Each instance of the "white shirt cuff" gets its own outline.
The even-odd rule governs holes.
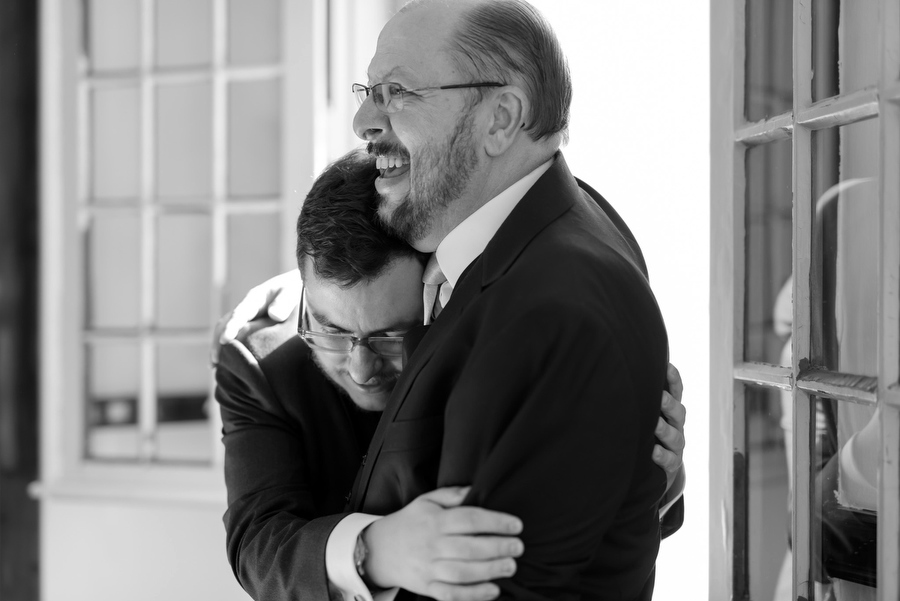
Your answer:
[[[331,585],[339,590],[345,601],[387,601],[393,599],[398,589],[390,589],[386,591],[380,591],[374,598],[357,572],[354,560],[354,553],[357,539],[360,533],[370,524],[381,517],[362,513],[352,513],[340,521],[331,532],[326,543],[325,555],[326,571],[328,579]]]

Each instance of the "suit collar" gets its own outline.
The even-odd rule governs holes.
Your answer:
[[[483,255],[482,286],[486,287],[505,273],[532,239],[542,230],[571,207],[581,192],[575,179],[570,172],[561,152],[557,152],[554,162],[546,173],[535,183],[509,215],[485,249]]]
[[[437,247],[435,257],[450,286],[455,288],[463,272],[484,250],[517,205],[540,178],[555,163],[552,157],[509,186],[493,198],[489,200],[450,231]]]

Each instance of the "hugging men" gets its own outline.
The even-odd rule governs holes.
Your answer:
[[[369,69],[369,84],[353,86],[362,101],[353,126],[377,161],[378,216],[388,229],[423,253],[432,253],[428,272],[436,300],[423,311],[437,317],[427,331],[409,327],[413,308],[396,299],[379,315],[370,315],[362,298],[391,299],[423,264],[420,257],[390,260],[382,270],[366,274],[354,284],[329,277],[303,248],[300,260],[307,288],[300,330],[322,367],[356,401],[393,390],[377,426],[352,412],[345,442],[355,442],[333,470],[312,448],[317,425],[291,425],[287,399],[262,405],[262,417],[242,405],[222,404],[228,457],[246,460],[238,472],[253,484],[236,492],[230,479],[228,523],[237,513],[254,522],[282,519],[282,527],[231,533],[237,576],[266,583],[265,598],[326,598],[328,580],[345,598],[366,597],[374,590],[402,586],[399,596],[443,593],[406,573],[409,524],[422,524],[420,495],[447,486],[466,486],[461,504],[489,509],[488,545],[477,545],[470,597],[648,599],[652,593],[654,564],[659,542],[658,506],[666,486],[666,475],[651,460],[667,363],[666,331],[646,278],[644,261],[630,231],[601,196],[571,175],[559,150],[566,133],[571,87],[564,57],[549,26],[531,6],[518,0],[426,0],[409,3],[384,27]],[[295,527],[286,524],[296,513],[293,499],[306,494],[315,518],[337,505],[340,487],[294,489],[300,469],[339,473],[372,437],[348,500],[354,513],[317,519]],[[395,383],[377,367],[396,353],[401,332],[409,359]],[[323,345],[345,345],[350,366],[329,372]],[[267,452],[247,461],[263,439],[252,432],[270,434],[275,442]],[[291,590],[278,585],[301,567],[306,575]],[[245,564],[234,552],[257,544],[255,559]],[[299,542],[309,546],[296,557],[281,553]],[[443,497],[435,505],[461,509],[459,500]],[[462,535],[480,532],[471,523]]]

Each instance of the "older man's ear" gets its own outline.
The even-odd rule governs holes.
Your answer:
[[[489,117],[490,120],[484,143],[485,151],[490,157],[496,157],[502,155],[515,143],[519,136],[528,136],[523,130],[526,124],[530,110],[530,104],[523,90],[516,85],[505,86],[494,92],[489,101],[489,106],[491,110]]]

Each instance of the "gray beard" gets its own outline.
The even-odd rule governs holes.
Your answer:
[[[470,112],[461,116],[454,130],[445,143],[436,148],[425,149],[417,162],[421,166],[415,172],[415,179],[411,171],[410,191],[388,215],[380,208],[385,206],[385,201],[379,196],[378,219],[386,230],[409,243],[425,239],[433,227],[436,216],[463,194],[477,165],[477,158],[473,143],[474,115]]]

